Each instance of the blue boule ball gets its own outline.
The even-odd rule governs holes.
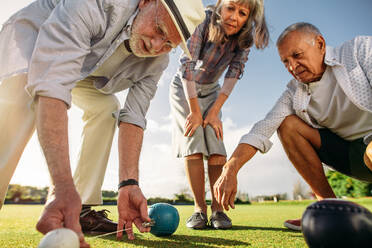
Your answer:
[[[179,214],[176,208],[169,204],[165,203],[157,203],[155,204],[150,206],[148,210],[149,217],[153,220],[155,221],[155,225],[151,227],[151,233],[156,236],[168,236],[172,234],[176,231],[179,224]]]

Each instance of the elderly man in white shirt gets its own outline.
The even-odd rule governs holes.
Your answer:
[[[290,160],[301,175],[311,187],[318,200],[336,197],[325,176],[322,163],[346,175],[365,181],[372,182],[372,88],[371,84],[372,74],[372,36],[359,36],[337,48],[328,47],[319,30],[311,24],[302,22],[293,24],[284,30],[277,40],[277,46],[280,57],[285,66],[294,78],[289,83],[286,89],[275,105],[265,118],[255,124],[248,134],[244,135],[229,161],[225,164],[223,172],[214,186],[214,194],[225,209],[234,208],[234,200],[237,189],[237,174],[240,168],[256,154],[257,150],[265,153],[271,148],[272,144],[269,139],[277,130],[283,146]],[[284,226],[296,230],[301,230],[301,220],[286,220]]]

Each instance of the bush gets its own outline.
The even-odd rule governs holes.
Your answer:
[[[173,200],[165,198],[158,197],[154,197],[152,198],[148,198],[147,201],[148,205],[152,205],[156,203],[161,203],[159,202],[173,204]]]
[[[332,171],[330,170],[326,172],[326,176],[337,197],[347,196],[350,197],[358,197],[371,196],[372,194],[371,189],[372,191],[372,184],[370,183],[363,182],[347,176],[336,171]]]
[[[234,203],[237,204],[247,204],[248,205],[252,203],[248,200],[241,200],[240,198],[236,198]]]

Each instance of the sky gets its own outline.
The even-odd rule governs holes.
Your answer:
[[[298,0],[265,0],[265,14],[270,33],[271,40],[268,48],[261,50],[252,49],[243,76],[222,109],[223,115],[224,140],[229,157],[237,145],[241,136],[249,131],[254,123],[262,119],[271,108],[284,90],[291,77],[282,64],[277,53],[275,42],[280,33],[289,25],[301,21],[310,22],[319,28],[325,38],[327,45],[336,47],[358,35],[372,35],[372,0],[314,0],[310,1]],[[179,65],[180,48],[170,54],[170,63],[160,80],[158,90],[147,114],[148,124],[145,134],[140,161],[140,186],[146,197],[158,196],[165,197],[172,197],[178,192],[187,190],[188,186],[184,170],[182,159],[175,158],[172,153],[171,137],[172,121],[169,104],[169,85]],[[306,186],[286,156],[276,134],[270,139],[274,144],[272,149],[266,154],[259,153],[241,169],[238,175],[238,190],[251,196],[287,193],[291,198],[294,185],[299,182]],[[49,173],[35,134],[27,146],[10,183],[42,187],[49,185]],[[82,125],[81,117],[83,112],[73,106],[69,112],[69,131],[71,166],[74,171],[79,148]],[[107,190],[116,190],[118,182],[118,166],[117,135],[116,131],[103,187]],[[2,0],[2,6],[0,10],[0,23],[4,23],[12,13],[32,2],[28,0]],[[122,105],[125,101],[126,91],[117,95]],[[213,4],[217,1],[203,0],[204,5]]]

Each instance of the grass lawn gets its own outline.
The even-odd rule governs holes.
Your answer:
[[[175,234],[169,237],[158,238],[149,233],[144,234],[136,233],[136,241],[129,241],[125,239],[119,242],[115,240],[115,235],[95,239],[93,236],[86,236],[86,240],[95,248],[124,247],[199,247],[203,248],[218,247],[254,247],[258,248],[273,247],[286,247],[290,248],[299,247],[307,247],[300,231],[298,232],[291,231],[283,227],[283,220],[300,217],[310,201],[294,202],[283,202],[276,203],[257,203],[250,205],[237,205],[235,210],[228,213],[233,222],[233,228],[230,230],[214,230],[210,229],[201,231],[191,230],[185,227],[185,220],[193,213],[193,206],[177,206],[181,217],[180,224]],[[0,248],[6,248],[37,247],[42,235],[35,230],[35,225],[42,210],[42,205],[4,205],[0,213]],[[363,199],[353,200],[372,210],[372,199],[367,199]],[[117,220],[116,206],[105,207],[111,211],[110,218]]]

